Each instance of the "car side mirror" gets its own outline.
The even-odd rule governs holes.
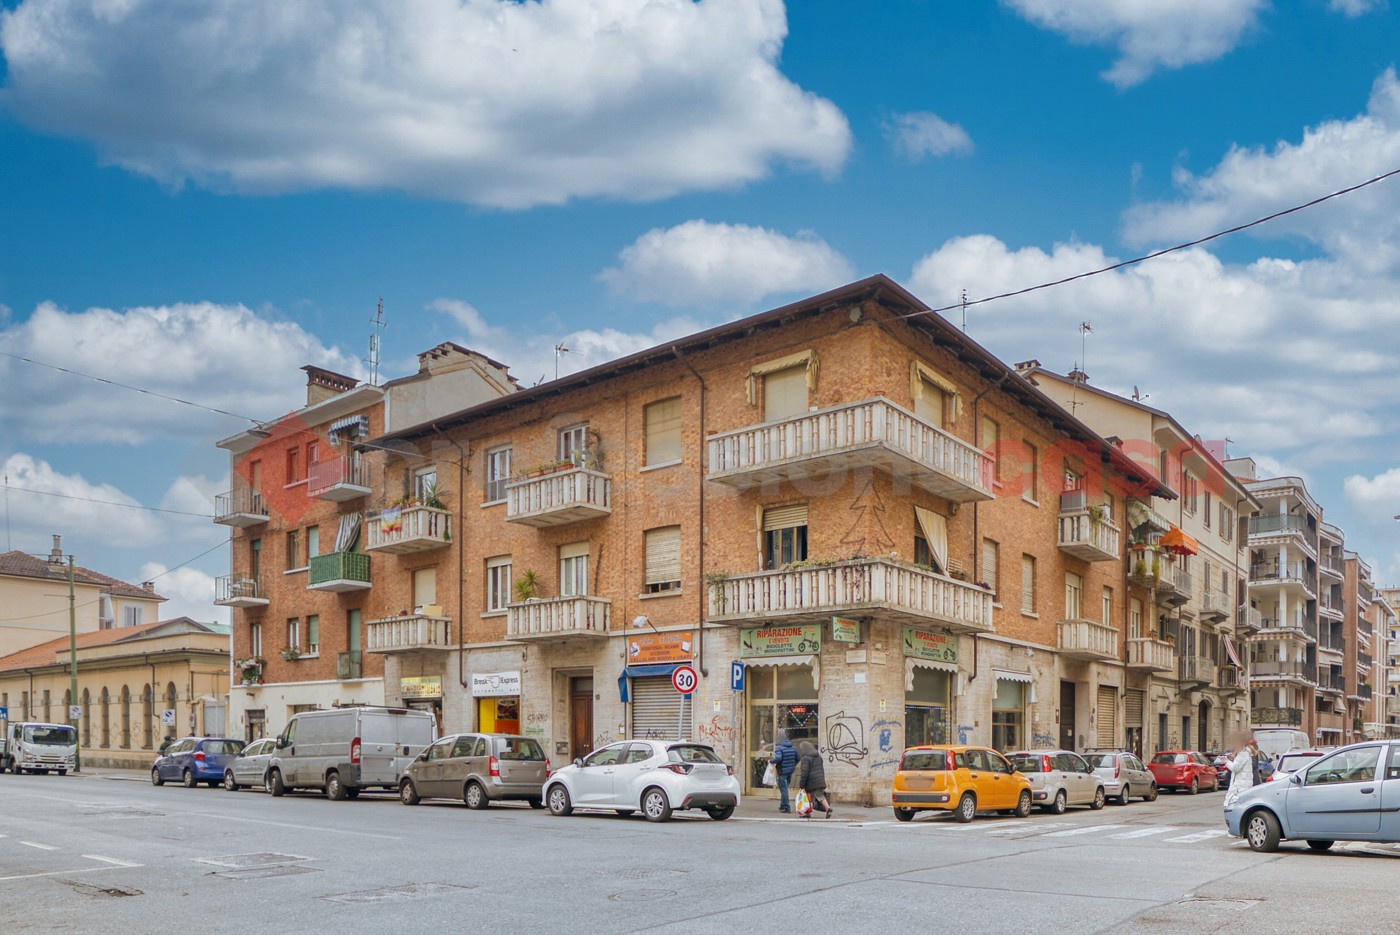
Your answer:
[[[290,743],[288,739],[284,737],[279,737],[276,742],[276,747],[279,749],[284,749],[290,746]]]
[[[1294,773],[1289,776],[1289,781],[1297,785],[1302,785],[1302,777],[1300,773]]]
[[[577,758],[573,760],[573,765],[576,767],[582,767],[584,764],[582,758]]]

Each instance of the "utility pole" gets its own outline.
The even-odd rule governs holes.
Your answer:
[[[70,704],[68,721],[74,731],[75,756],[74,771],[78,773],[81,769],[81,749],[78,719],[73,717],[72,708],[79,704],[78,696],[75,584],[74,579],[74,557],[70,554],[68,558],[68,582],[70,641]]]

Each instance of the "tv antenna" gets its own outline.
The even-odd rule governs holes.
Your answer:
[[[364,362],[369,365],[371,372],[370,385],[378,385],[380,362],[380,335],[386,326],[384,318],[384,301],[381,295],[378,300],[375,317],[370,320],[373,329],[370,335],[369,344],[369,355]]]
[[[1092,324],[1087,321],[1082,321],[1078,329],[1081,336],[1081,358],[1075,369],[1078,375],[1071,374],[1071,415],[1077,414],[1077,389],[1080,382],[1087,382],[1087,368],[1085,363],[1087,356],[1087,334],[1093,331]]]
[[[559,363],[561,356],[570,352],[570,350],[562,341],[554,346],[555,364],[555,372],[554,377],[557,381],[559,377]]]
[[[967,289],[963,288],[961,291],[960,306],[961,304],[961,326],[964,333],[967,331],[967,308],[968,296]]]

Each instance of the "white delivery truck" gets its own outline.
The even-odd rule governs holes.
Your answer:
[[[0,772],[7,768],[11,773],[56,771],[60,776],[76,768],[77,736],[75,729],[68,725],[38,722],[9,722],[5,735],[3,757],[0,761]]]
[[[436,720],[430,712],[399,708],[359,706],[296,713],[276,740],[276,751],[268,764],[267,787],[273,796],[280,796],[290,789],[310,788],[323,790],[328,798],[338,800],[357,797],[361,790],[375,787],[395,792],[405,769],[436,737]]]

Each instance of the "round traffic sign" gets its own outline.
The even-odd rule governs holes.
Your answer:
[[[698,675],[695,669],[689,665],[680,665],[672,673],[672,685],[679,693],[686,694],[693,693],[698,684]]]

